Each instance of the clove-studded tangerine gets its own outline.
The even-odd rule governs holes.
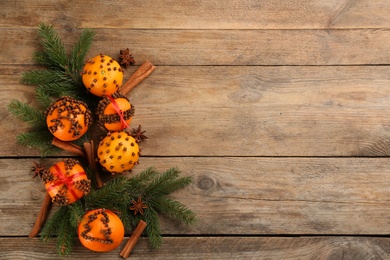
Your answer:
[[[109,210],[105,209],[96,209],[87,212],[82,218],[79,224],[78,229],[78,236],[80,241],[82,245],[89,249],[93,251],[100,252],[106,252],[110,251],[114,249],[120,245],[124,237],[124,226],[122,222],[118,216],[114,213]]]
[[[134,108],[127,97],[121,93],[117,92],[110,96],[106,96],[99,102],[96,113],[98,118],[98,122],[101,127],[109,131],[120,131],[128,127],[131,121],[134,114]]]
[[[47,170],[44,170],[42,174],[42,178],[44,182],[46,190],[51,197],[53,202],[61,206],[73,203],[81,198],[90,192],[91,183],[87,176],[87,175],[83,168],[76,159],[67,158],[55,164]]]
[[[122,83],[123,79],[123,70],[118,62],[109,56],[101,54],[87,61],[84,67],[82,74],[82,80],[84,85],[91,94],[101,97],[107,95],[111,95],[116,92],[117,92]]]
[[[85,134],[92,123],[92,118],[91,113],[87,106],[84,102],[79,101],[67,96],[65,96],[60,98],[50,106],[48,108],[45,113],[46,117],[46,121],[48,128],[53,135],[59,139],[63,141],[73,141],[78,139]]]
[[[123,173],[132,169],[138,162],[140,154],[140,150],[137,141],[130,135],[124,131],[118,131],[116,132],[110,132],[100,141],[99,146],[97,150],[99,163],[108,171],[112,173],[112,174]]]

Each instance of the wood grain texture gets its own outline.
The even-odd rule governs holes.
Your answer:
[[[133,252],[132,258],[141,259],[348,259],[353,260],[390,259],[389,175],[388,158],[390,154],[390,78],[389,74],[390,48],[390,5],[388,0],[262,0],[206,0],[96,1],[58,0],[1,0],[0,5],[0,132],[2,139],[0,150],[0,259],[58,259],[53,241],[46,243],[27,238],[40,207],[45,190],[39,180],[31,180],[30,168],[33,160],[39,160],[39,152],[16,145],[16,134],[28,130],[27,126],[9,115],[5,108],[12,97],[34,105],[34,88],[22,85],[19,80],[22,72],[34,68],[31,54],[39,48],[36,28],[41,21],[53,24],[68,48],[75,42],[83,27],[95,28],[96,36],[88,58],[102,52],[117,58],[120,49],[131,48],[137,65],[148,59],[158,68],[128,95],[137,111],[131,126],[142,124],[149,138],[142,146],[144,156],[133,174],[153,165],[162,170],[175,166],[194,178],[194,183],[171,196],[197,212],[200,221],[194,226],[181,225],[167,218],[161,218],[164,246],[159,250],[149,250],[146,238],[142,238]],[[105,254],[97,254],[86,250],[77,244],[71,259],[119,259],[119,249]],[[127,78],[137,67],[132,67],[126,71]],[[58,159],[52,158],[44,161],[50,165]]]
[[[159,66],[153,73],[129,94],[130,99],[135,108],[135,114],[132,124],[132,128],[142,124],[149,138],[143,145],[143,154],[150,156],[389,156],[390,130],[389,125],[390,111],[384,108],[389,105],[390,95],[390,78],[387,66],[332,66],[328,67],[308,66],[296,67],[286,66],[278,67],[240,66],[209,66],[205,67],[189,66]],[[0,156],[36,156],[39,152],[29,149],[24,149],[16,144],[16,134],[29,130],[28,126],[22,123],[7,112],[6,107],[10,99],[14,98],[34,105],[34,88],[20,84],[21,73],[32,67],[2,65],[0,69],[0,101],[0,135],[5,137],[0,150]],[[133,67],[126,72],[126,78],[137,68]]]
[[[390,233],[388,209],[390,205],[389,175],[390,171],[387,158],[239,158],[235,157],[217,158],[171,157],[167,158],[141,157],[139,166],[134,169],[134,174],[151,166],[163,171],[171,167],[178,167],[184,175],[192,176],[194,181],[190,186],[172,195],[177,200],[183,203],[198,214],[198,223],[192,226],[179,225],[168,219],[162,218],[162,234],[190,234],[269,235],[284,234],[295,235],[326,234],[349,235],[386,235]],[[0,210],[1,214],[0,229],[0,236],[25,236],[30,232],[44,196],[44,185],[38,180],[31,180],[30,170],[33,159],[1,159],[0,164],[1,177],[0,186]],[[50,167],[56,160],[52,159],[44,163]]]
[[[370,237],[282,237],[278,238],[274,237],[163,237],[163,247],[155,251],[149,248],[146,238],[141,238],[131,254],[130,259],[246,259],[283,259],[300,260],[304,259],[333,260],[343,259],[348,260],[367,260],[390,259],[390,238]],[[54,240],[43,244],[39,239],[17,238],[0,238],[0,258],[4,260],[25,259],[64,259],[56,255]],[[84,248],[77,242],[71,256],[72,259],[120,259],[119,252],[124,243],[119,248],[107,253],[95,253]]]
[[[176,29],[280,29],[303,28],[307,29],[320,28],[390,28],[389,7],[387,0],[364,1],[348,0],[337,1],[333,0],[329,1],[317,0],[278,0],[274,1],[268,0],[260,2],[256,0],[230,0],[226,1],[210,0],[184,0],[180,1],[162,0],[145,1],[135,0],[130,2],[123,0],[112,2],[106,2],[102,1],[97,4],[91,4],[86,1],[58,1],[42,0],[31,2],[27,0],[3,0],[0,12],[0,27],[34,27],[43,20],[50,23],[57,24],[69,30],[82,27],[103,28],[113,28]]]
[[[323,30],[167,30],[97,29],[95,40],[90,52],[90,58],[102,52],[117,58],[120,49],[129,48],[133,51],[137,64],[141,64],[144,60],[148,60],[155,65],[257,65],[375,65],[389,64],[390,58],[390,34],[388,29]],[[31,64],[33,52],[38,49],[38,39],[35,28],[0,28],[0,34],[8,37],[0,37],[0,45],[3,49],[0,53],[0,64],[10,65],[17,64]],[[63,28],[59,27],[60,34],[68,48],[75,42],[80,31],[67,31]]]

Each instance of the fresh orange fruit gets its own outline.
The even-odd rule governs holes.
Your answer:
[[[124,226],[122,222],[118,216],[109,210],[105,209],[96,209],[88,212],[83,216],[79,224],[78,229],[78,235],[79,239],[83,246],[93,251],[100,252],[106,252],[110,251],[114,249],[120,245],[124,237]]]
[[[134,138],[125,131],[118,131],[116,132],[108,133],[107,136],[102,139],[99,144],[98,150],[97,150],[99,162],[105,169],[113,174],[120,173],[131,170],[138,162],[140,151],[138,144]]]
[[[134,108],[127,97],[121,93],[117,92],[110,96],[105,96],[99,103],[97,110],[98,121],[100,126],[105,129],[109,131],[120,131],[128,127],[131,121],[134,114]]]
[[[71,141],[76,140],[86,133],[89,127],[92,123],[92,117],[90,111],[85,103],[66,96],[59,99],[49,107],[46,111],[46,122],[49,129],[52,134],[59,139],[63,141]]]
[[[101,54],[89,60],[85,65],[82,74],[82,80],[84,84],[88,91],[94,95],[98,96],[111,95],[117,91],[121,85],[123,80],[123,69],[121,68],[119,63],[109,56]]]
[[[45,187],[48,193],[52,198],[53,202],[59,205],[65,205],[70,204],[76,201],[81,198],[85,195],[89,193],[91,184],[90,180],[88,180],[87,176],[84,170],[77,160],[73,159],[65,159],[62,161],[57,163],[51,167],[43,173],[42,178],[45,183]]]

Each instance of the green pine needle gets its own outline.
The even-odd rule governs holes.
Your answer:
[[[57,237],[57,251],[59,255],[67,255],[71,253],[74,242],[77,235],[77,230],[78,224],[84,214],[84,213],[80,200],[70,205],[64,206],[59,207],[52,217],[48,219],[42,230],[41,235],[42,238],[45,242],[54,237]]]
[[[180,221],[186,224],[194,224],[196,221],[196,214],[191,211],[192,210],[187,209],[184,205],[179,202],[166,197],[157,197],[153,199],[152,203],[154,208],[159,212],[167,215],[170,217]]]
[[[54,101],[52,98],[47,92],[44,87],[40,86],[36,87],[35,96],[37,100],[45,109],[49,107],[52,103]]]
[[[159,173],[154,167],[150,167],[145,170],[141,172],[129,179],[126,183],[126,189],[130,196],[133,197],[138,196],[143,193],[145,188],[151,180],[159,175]]]
[[[48,241],[49,240],[57,235],[59,231],[59,227],[58,223],[61,223],[63,220],[63,214],[67,213],[66,212],[66,208],[64,207],[60,207],[47,221],[43,227],[41,231],[41,237],[44,241]]]
[[[43,47],[43,51],[35,54],[35,59],[38,64],[46,66],[55,69],[64,69],[67,65],[67,57],[64,44],[59,36],[52,26],[47,24],[41,23],[38,28],[38,33],[41,38],[41,43]]]
[[[72,74],[77,75],[80,71],[84,65],[86,55],[89,49],[92,44],[94,36],[94,31],[90,29],[85,29],[81,34],[78,41],[74,46],[70,54],[69,63],[69,68]],[[83,82],[79,82],[80,84]],[[78,78],[81,79],[81,77]]]
[[[49,156],[57,153],[61,150],[60,149],[52,145],[51,144],[52,136],[50,132],[46,129],[35,129],[37,130],[32,130],[28,132],[17,135],[17,142],[23,146],[30,147],[30,148],[34,147],[39,149],[41,152],[43,157]]]
[[[77,98],[78,94],[77,88],[75,88],[74,84],[73,84],[69,82],[53,82],[51,83],[46,83],[38,86],[42,89],[40,90],[44,91],[48,96],[54,97],[53,98],[57,99],[62,96],[71,96]]]
[[[47,69],[44,69],[40,70],[35,70],[27,71],[22,74],[22,83],[32,85],[37,85],[50,83],[57,82],[64,82],[69,81],[69,78],[60,70]]]
[[[158,217],[158,213],[152,208],[147,208],[149,209],[146,209],[144,214],[145,220],[147,224],[145,231],[149,239],[149,243],[152,248],[160,248],[162,244],[162,240],[161,233],[160,225]]]
[[[179,178],[180,171],[176,168],[171,168],[161,174],[150,183],[145,189],[145,193],[151,194],[155,197],[163,195],[167,195],[179,189],[183,188],[187,186],[192,182],[192,178],[190,176],[184,177]]]
[[[125,191],[126,193],[125,186],[126,179],[124,176],[120,176],[109,181],[101,188],[97,190],[92,190],[86,198],[86,203],[89,208],[112,208],[115,204],[122,203],[128,203],[127,200],[123,202]]]
[[[69,208],[70,219],[70,223],[72,226],[77,228],[81,220],[85,213],[81,202],[79,199],[77,202],[73,203],[68,206]]]
[[[8,104],[8,108],[9,112],[21,120],[28,123],[30,126],[35,127],[41,127],[46,126],[46,120],[43,112],[27,104],[17,100],[10,100],[12,101]]]
[[[150,192],[156,190],[154,189],[159,188],[167,182],[175,179],[179,176],[179,172],[174,168],[172,168],[161,174],[151,182],[149,184],[146,189],[146,192]]]

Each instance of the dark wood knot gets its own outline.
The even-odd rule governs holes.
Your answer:
[[[209,177],[205,176],[202,177],[201,176],[197,183],[198,188],[205,191],[208,190],[212,189],[215,185],[215,181]]]

